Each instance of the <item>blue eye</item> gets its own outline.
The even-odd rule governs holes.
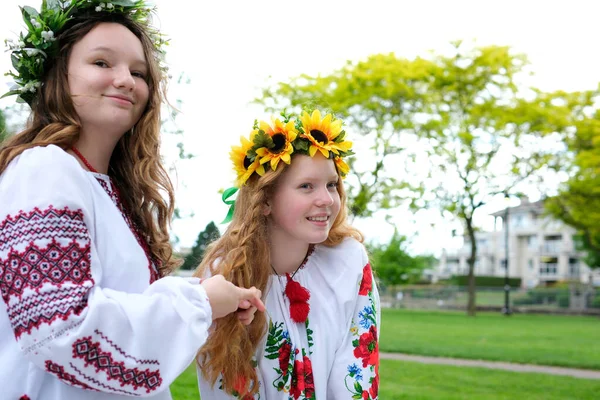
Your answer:
[[[304,183],[300,185],[299,184],[299,188],[304,189],[308,189],[312,188],[312,185],[309,183]]]
[[[336,182],[332,182],[328,183],[328,188],[337,188],[339,184],[338,185],[338,181],[334,181]]]
[[[108,66],[109,65],[105,62],[100,60],[94,62],[95,65],[100,67],[103,68],[107,68]]]
[[[131,72],[132,76],[137,77],[141,79],[144,79],[145,81],[146,77],[145,74],[135,71],[137,72]]]

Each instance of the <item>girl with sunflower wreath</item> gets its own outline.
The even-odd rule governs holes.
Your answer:
[[[103,2],[92,0],[44,0],[40,12],[30,7],[21,7],[28,33],[9,43],[16,87],[10,92],[33,108],[27,128],[3,144],[0,150],[0,300],[0,385],[3,399],[17,400],[120,399],[133,396],[170,400],[169,385],[188,366],[207,337],[212,321],[233,312],[242,323],[250,323],[257,308],[263,309],[259,290],[238,288],[219,275],[206,280],[167,277],[176,265],[169,242],[168,224],[173,213],[173,188],[159,158],[160,112],[165,76],[159,67],[160,41],[148,23],[150,10],[143,0],[118,0]]]
[[[237,285],[258,287],[265,295],[266,313],[259,313],[250,325],[244,326],[230,316],[215,322],[215,328],[198,354],[199,386],[203,400],[240,398],[245,399],[378,399],[379,372],[378,329],[380,318],[379,298],[361,233],[347,222],[346,195],[342,180],[349,170],[344,158],[353,154],[340,120],[329,114],[323,116],[318,109],[295,120],[289,116],[255,124],[249,138],[242,137],[240,146],[233,146],[230,155],[237,175],[236,188],[224,192],[224,201],[239,187],[230,217],[231,222],[223,236],[211,245],[196,272],[197,276],[223,275]]]

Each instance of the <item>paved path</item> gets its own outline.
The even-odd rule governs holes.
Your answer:
[[[460,359],[439,357],[432,357],[395,353],[380,353],[381,359],[389,359],[407,361],[411,361],[429,364],[439,364],[457,366],[478,367],[511,371],[518,372],[530,372],[569,376],[578,378],[593,379],[600,379],[600,371],[589,370],[570,368],[546,366],[527,364],[520,364],[504,362]]]

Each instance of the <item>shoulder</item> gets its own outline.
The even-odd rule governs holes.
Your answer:
[[[39,146],[26,150],[14,159],[0,176],[0,192],[11,194],[2,199],[2,204],[10,210],[37,206],[44,207],[47,203],[56,206],[63,204],[74,206],[79,204],[78,208],[87,203],[89,190],[83,189],[91,184],[84,171],[73,157],[57,146],[50,145],[43,147]]]
[[[339,244],[335,246],[327,246],[319,245],[315,252],[315,262],[318,266],[319,271],[326,279],[336,281],[341,279],[345,282],[354,284],[362,279],[364,267],[369,263],[367,252],[363,244],[353,238],[346,238]]]
[[[336,264],[344,266],[348,268],[360,268],[361,270],[368,261],[368,257],[365,246],[354,238],[349,237],[344,239],[341,243],[335,246],[319,246],[319,255]]]
[[[85,176],[83,170],[75,159],[65,151],[56,145],[50,145],[46,146],[37,146],[26,150],[12,160],[6,169],[2,174],[3,177],[10,176],[18,176],[19,181],[29,177],[36,181],[47,181],[62,180],[72,178],[81,178]]]

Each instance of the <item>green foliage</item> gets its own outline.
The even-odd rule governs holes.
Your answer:
[[[193,270],[199,265],[202,260],[205,251],[208,245],[212,242],[220,237],[220,233],[216,225],[211,221],[200,234],[199,234],[195,244],[192,249],[190,254],[185,257],[183,265],[182,264],[181,269],[186,270]]]
[[[586,252],[588,256],[583,259],[590,268],[600,268],[600,111],[594,108],[600,98],[600,90],[580,93],[581,103],[585,105],[583,109],[574,111],[572,117],[575,121],[576,130],[564,135],[564,140],[574,158],[565,160],[572,177],[566,182],[558,196],[548,199],[545,204],[547,210],[550,214],[576,229],[578,233],[575,238],[578,249]]]
[[[364,157],[361,167],[357,162],[349,163],[355,180],[349,182],[349,208],[354,216],[369,217],[378,209],[392,209],[407,203],[413,209],[434,208],[451,214],[463,223],[466,235],[474,242],[474,217],[479,208],[503,192],[512,193],[517,185],[543,179],[553,170],[562,168],[561,153],[555,146],[547,146],[554,132],[569,132],[577,127],[577,119],[572,115],[585,107],[588,97],[561,92],[549,93],[517,85],[519,78],[527,73],[527,58],[521,54],[514,54],[508,47],[494,46],[471,48],[456,41],[451,55],[433,55],[428,58],[405,59],[392,54],[377,54],[358,62],[349,61],[341,68],[328,75],[309,76],[305,75],[268,87],[257,101],[273,111],[287,107],[298,108],[307,103],[319,103],[344,117],[353,128],[368,139],[373,157]],[[477,249],[474,244],[469,261],[469,275],[473,275]],[[469,313],[474,313],[474,288],[470,288],[472,300],[469,305]]]
[[[504,287],[504,277],[490,276],[475,276],[476,286],[481,287]],[[461,286],[468,286],[468,276],[466,275],[451,276],[451,282],[456,285]],[[509,285],[513,288],[517,288],[521,287],[521,278],[509,278]]]
[[[419,256],[413,257],[405,251],[406,237],[399,235],[396,230],[389,243],[384,245],[368,245],[370,255],[371,263],[377,277],[383,285],[397,285],[417,282],[421,276],[424,269],[432,267],[435,262],[435,258],[431,256]]]
[[[3,110],[0,110],[0,146],[8,137],[8,132],[6,124],[6,121]]]

